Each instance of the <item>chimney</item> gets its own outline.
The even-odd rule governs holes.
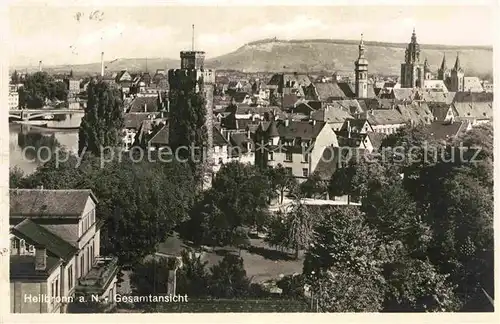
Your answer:
[[[144,106],[144,112],[147,112],[147,103],[145,103]]]
[[[351,136],[351,131],[350,120],[347,120],[347,126],[348,138],[352,137]]]
[[[289,119],[285,119],[284,123],[286,128],[287,127],[289,126]]]
[[[42,72],[42,62],[40,59],[39,64],[39,72]]]
[[[101,52],[101,77],[105,76],[104,75],[104,52]]]
[[[40,271],[42,271],[46,269],[46,260],[47,258],[46,251],[45,247],[36,247],[35,250],[35,270]]]

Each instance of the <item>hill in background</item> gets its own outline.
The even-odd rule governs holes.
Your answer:
[[[358,41],[342,40],[294,40],[288,41],[272,39],[267,39],[249,43],[230,53],[207,60],[206,66],[211,68],[249,72],[264,72],[295,71],[303,73],[325,71],[329,72],[342,71],[349,72],[354,70],[354,62],[358,55]],[[429,45],[421,44],[421,60],[428,59],[432,71],[436,72],[441,63],[444,54],[446,54],[448,68],[452,68],[458,51],[460,55],[461,65],[467,75],[476,75],[482,77],[491,77],[493,68],[493,51],[492,47]],[[400,63],[404,60],[406,44],[400,43],[365,42],[366,56],[369,62],[369,73],[387,75],[400,75]],[[124,58],[111,62],[105,62],[111,72],[126,69],[133,72],[147,70],[153,73],[157,69],[167,69],[180,67],[180,60],[165,58]],[[73,69],[75,75],[100,73],[100,62],[90,64],[76,65],[46,66],[44,70],[52,72],[63,72]]]

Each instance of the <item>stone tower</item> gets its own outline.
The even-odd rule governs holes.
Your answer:
[[[205,69],[204,66],[205,52],[192,50],[192,51],[180,51],[181,65],[181,69],[172,69],[168,71],[168,78],[170,89],[173,90],[179,87],[189,81],[194,85],[196,92],[202,91],[205,99],[207,136],[206,151],[207,157],[210,158],[213,148],[213,95],[215,80],[215,71],[211,69]],[[175,131],[175,126],[169,128],[170,132]],[[175,109],[172,105],[170,109]]]
[[[448,68],[447,70],[446,62],[446,58],[445,54],[443,54],[443,58],[441,66],[438,70],[438,80],[446,81],[447,79],[450,75]]]
[[[420,49],[416,36],[415,29],[413,29],[411,40],[406,49],[405,54],[405,62],[401,64],[401,88],[413,88],[417,87],[419,88],[423,87],[424,75],[423,67],[420,63]]]
[[[359,54],[358,58],[355,62],[355,94],[357,98],[366,98],[368,90],[368,62],[364,54],[365,51],[363,39],[363,35],[361,35],[361,40],[359,46]]]
[[[459,54],[457,53],[455,64],[452,70],[451,69],[450,84],[450,91],[455,92],[460,91],[464,91],[464,72],[460,65]]]

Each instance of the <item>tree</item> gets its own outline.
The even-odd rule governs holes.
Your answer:
[[[305,197],[312,198],[321,198],[326,196],[328,200],[329,194],[328,190],[329,186],[329,183],[321,178],[317,173],[314,173],[308,177],[306,181],[301,184],[299,189]]]
[[[268,175],[272,192],[274,194],[278,193],[280,201],[280,203],[284,203],[283,202],[285,191],[294,192],[298,185],[296,179],[288,173],[284,167],[280,164],[274,168],[269,168]]]
[[[85,115],[82,120],[79,131],[79,154],[85,149],[99,157],[105,148],[120,146],[122,142],[122,133],[124,125],[122,102],[117,91],[110,89],[108,85],[102,81],[97,82],[91,82],[88,87],[87,93],[88,97],[87,106],[85,110]]]
[[[73,78],[73,70],[71,69],[69,73],[69,78]]]
[[[161,258],[155,257],[146,261],[140,262],[134,265],[132,274],[130,279],[136,293],[140,295],[159,294],[164,294],[168,292],[168,282],[169,272],[171,269],[168,258]]]
[[[385,247],[377,236],[377,232],[370,228],[365,224],[364,217],[359,208],[352,206],[344,206],[340,207],[334,207],[327,210],[322,220],[315,226],[310,246],[307,251],[304,263],[303,273],[308,276],[312,273],[318,274],[332,268],[344,270],[359,274],[368,280],[380,280],[382,267],[387,260],[383,255]]]
[[[460,304],[454,292],[454,288],[447,279],[450,275],[444,275],[439,273],[430,262],[409,258],[405,258],[391,264],[387,271],[387,284],[388,290],[385,305],[385,311],[400,311],[407,312],[414,311],[425,312],[448,311],[455,311],[459,309]]]
[[[301,203],[300,199],[296,199],[291,209],[285,212],[278,212],[275,218],[271,218],[268,235],[265,240],[272,245],[284,248],[292,248],[295,252],[295,259],[299,259],[299,253],[300,249],[306,248],[310,242],[313,234],[313,227],[321,217],[319,214],[314,214],[310,211],[309,207]]]
[[[382,285],[372,280],[368,280],[362,275],[342,269],[334,268],[320,275],[318,280],[313,283],[311,287],[313,292],[313,296],[317,303],[318,310],[322,312],[378,312],[383,308],[384,290]]]
[[[249,292],[250,281],[246,276],[246,272],[243,265],[243,258],[228,253],[219,263],[211,268],[212,275],[210,279],[210,289],[212,297],[223,298],[231,298],[247,296]]]
[[[176,294],[186,294],[192,298],[195,297],[206,297],[210,292],[208,288],[209,280],[210,276],[206,269],[207,262],[201,261],[201,257],[196,255],[191,251],[184,250],[181,254],[182,260],[182,267],[177,271],[176,278]]]
[[[178,224],[188,219],[188,214],[194,198],[192,190],[193,180],[190,170],[184,165],[175,162],[163,164],[143,161],[136,163],[125,156],[121,159],[110,162],[101,167],[101,160],[97,157],[87,154],[78,166],[77,157],[71,156],[66,163],[53,159],[46,163],[26,179],[26,183],[32,188],[41,184],[48,189],[91,189],[98,198],[97,211],[98,218],[104,222],[101,228],[101,251],[118,256],[121,264],[130,264],[156,251],[156,245],[164,240],[169,232]]]
[[[16,188],[23,188],[24,184],[23,182],[25,177],[24,173],[19,167],[15,166],[15,167],[9,169],[9,186],[11,189]]]
[[[37,72],[27,76],[23,86],[20,90],[19,94],[20,98],[20,106],[35,109],[42,108],[47,100],[66,100],[68,92],[63,82],[57,82],[46,72]]]
[[[19,75],[17,71],[18,70],[14,70],[13,74],[11,75],[11,79],[10,83],[12,84],[16,84],[20,83],[20,80]]]
[[[203,152],[206,148],[208,131],[206,127],[206,103],[203,95],[204,87],[202,80],[198,81],[186,77],[184,78],[179,77],[176,84],[170,84],[169,98],[170,102],[169,127],[169,144],[174,151],[181,147],[186,148],[194,148],[200,156],[204,156]],[[178,151],[179,158],[188,160],[193,170],[195,169],[200,182],[202,180],[206,165],[195,162],[189,151],[184,149]]]

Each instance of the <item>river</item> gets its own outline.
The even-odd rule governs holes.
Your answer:
[[[49,150],[52,151],[58,146],[65,147],[69,150],[76,153],[78,149],[78,130],[66,130],[50,129],[29,125],[22,125],[13,123],[9,123],[9,146],[10,158],[9,156],[10,167],[19,167],[26,174],[33,173],[36,169],[49,155]]]

